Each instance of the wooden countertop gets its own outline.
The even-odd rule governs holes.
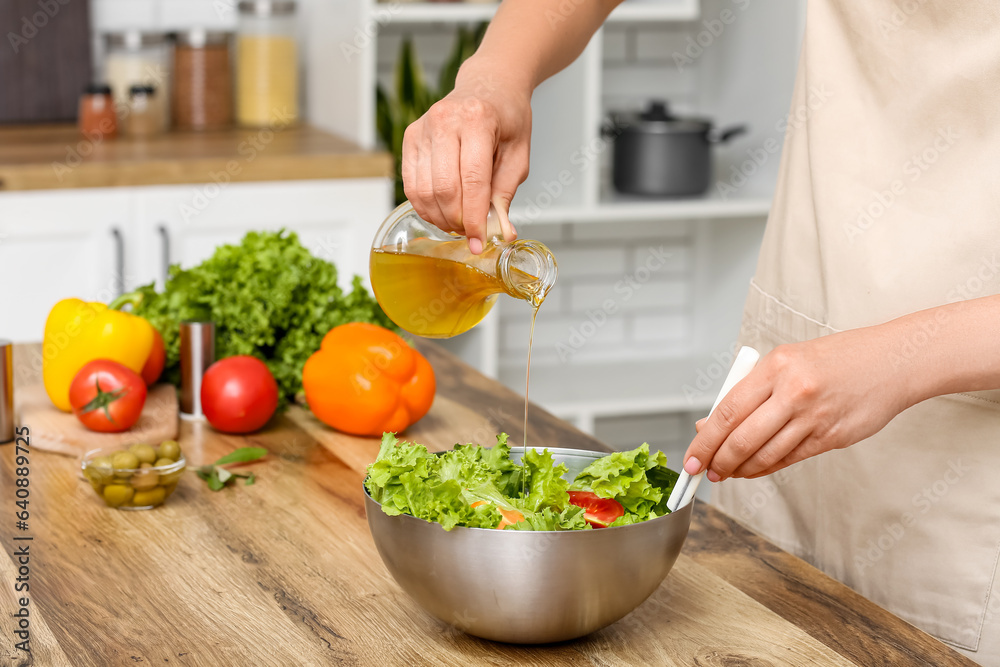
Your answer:
[[[202,183],[228,177],[233,181],[262,181],[378,177],[392,177],[392,158],[388,153],[363,150],[347,141],[306,125],[274,130],[240,129],[206,132],[173,132],[148,139],[119,138],[95,142],[85,139],[73,125],[0,126],[0,191]]]
[[[30,629],[34,663],[48,666],[162,664],[203,665],[393,665],[398,664],[489,665],[973,665],[951,649],[745,529],[710,506],[699,503],[683,553],[661,587],[632,614],[605,629],[578,640],[555,645],[521,647],[490,642],[465,635],[425,614],[392,580],[375,550],[364,515],[362,481],[365,467],[377,454],[378,442],[334,433],[302,410],[293,408],[261,433],[245,437],[222,436],[203,424],[182,423],[181,445],[188,458],[198,465],[248,443],[267,447],[273,455],[253,466],[258,484],[212,492],[189,473],[164,507],[144,512],[123,512],[103,507],[79,473],[74,459],[30,451],[30,516],[27,531],[14,531],[14,445],[0,446],[0,481],[8,513],[0,539],[6,557],[0,558],[3,581],[12,582],[18,575],[14,549],[29,545]],[[420,345],[437,370],[439,388],[433,409],[407,436],[439,450],[468,440],[487,441],[501,427],[519,441],[523,399],[433,345]],[[537,408],[532,411],[528,442],[600,450],[604,445]],[[8,585],[0,589],[4,655],[17,664],[29,664],[27,655],[15,649],[11,623],[19,595]],[[24,364],[40,351],[36,346],[16,349],[15,365]]]

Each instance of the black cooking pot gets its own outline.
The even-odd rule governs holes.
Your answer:
[[[664,102],[654,101],[642,113],[612,113],[610,126],[603,128],[604,136],[614,137],[613,170],[614,187],[621,193],[666,197],[701,195],[708,189],[712,174],[712,144],[723,143],[747,130],[744,124],[716,132],[711,121],[701,118],[672,116]]]

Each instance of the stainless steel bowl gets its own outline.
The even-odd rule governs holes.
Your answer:
[[[399,585],[433,616],[469,634],[496,641],[524,644],[549,643],[577,638],[616,622],[644,602],[665,578],[679,554],[688,532],[693,502],[671,514],[631,526],[579,531],[549,532],[509,531],[463,528],[446,531],[439,525],[409,516],[390,516],[365,492],[367,519],[380,556]],[[584,450],[549,448],[555,461],[567,464],[569,480],[603,454]],[[524,448],[512,448],[512,458],[519,460]]]

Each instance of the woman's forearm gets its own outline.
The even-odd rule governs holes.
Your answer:
[[[620,0],[504,0],[490,25],[479,49],[462,67],[458,81],[464,84],[481,85],[493,80],[529,95],[541,82],[569,65],[584,49],[591,38]]]
[[[913,313],[879,325],[844,331],[798,343],[780,345],[765,355],[751,373],[730,391],[699,429],[685,456],[684,469],[691,474],[707,470],[707,477],[714,482],[731,477],[760,477],[826,451],[851,446],[877,433],[902,411],[926,399],[947,394],[1000,388],[1000,294],[951,304]]]
[[[890,366],[909,387],[908,404],[912,405],[926,399],[944,394],[1000,388],[1000,294],[950,304],[914,313],[894,320],[883,326],[890,330],[894,341],[889,353]]]

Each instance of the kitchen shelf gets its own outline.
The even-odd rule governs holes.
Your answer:
[[[599,417],[688,412],[707,413],[722,385],[724,371],[729,368],[709,355],[693,355],[688,357],[619,362],[615,361],[563,364],[553,362],[532,364],[529,398],[557,416],[571,420],[584,432],[593,432],[593,421]],[[500,367],[499,380],[511,387],[524,387],[524,364],[505,364]],[[719,375],[711,380],[709,374]]]
[[[771,204],[771,195],[749,192],[731,197],[725,200],[715,194],[699,197],[672,199],[654,199],[611,195],[592,206],[556,206],[538,211],[514,204],[510,213],[513,223],[540,223],[551,224],[574,223],[639,222],[677,220],[732,218],[754,218],[768,216]]]
[[[391,10],[391,23],[462,23],[492,20],[498,5],[494,3],[464,2],[415,2],[398,4],[395,10]],[[691,21],[697,19],[700,14],[698,0],[630,0],[617,7],[609,18],[609,22],[682,21]],[[387,3],[376,3],[376,8],[382,8]]]

